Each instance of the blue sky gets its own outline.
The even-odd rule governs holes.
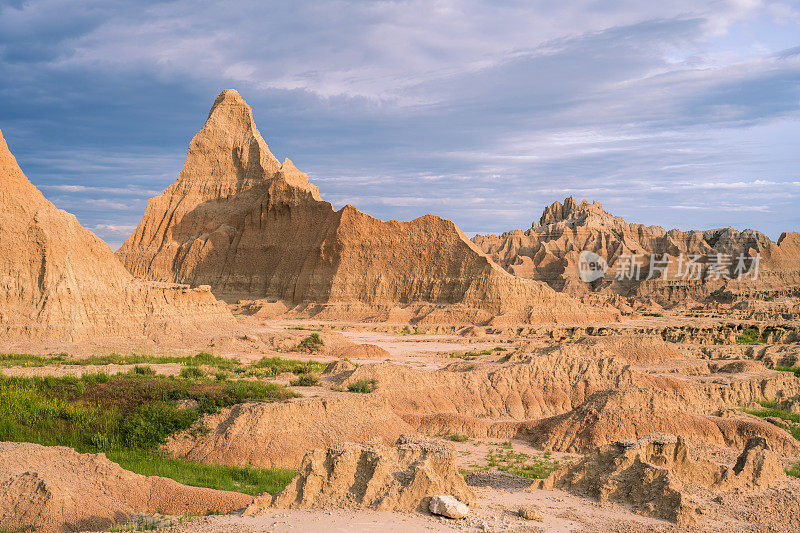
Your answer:
[[[758,229],[771,237],[800,228],[800,2],[744,0],[650,2],[642,0],[568,1],[448,1],[212,2],[208,1],[130,2],[76,0],[0,1],[0,128],[26,174],[55,204],[71,213],[116,248],[139,222],[147,200],[173,182],[182,165],[188,142],[201,126],[217,93],[235,87],[254,109],[257,124],[277,158],[291,157],[337,208],[349,203],[379,218],[406,220],[431,212],[452,219],[467,233],[489,233],[530,226],[546,205],[570,195],[600,201],[610,211],[631,221],[685,229],[727,226]]]

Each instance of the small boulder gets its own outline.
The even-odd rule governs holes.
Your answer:
[[[532,505],[520,507],[518,511],[518,515],[522,518],[526,520],[537,521],[543,521],[543,517],[541,512],[539,508],[535,506]]]
[[[429,505],[429,509],[432,514],[439,515],[454,519],[458,519],[466,517],[469,513],[469,509],[467,505],[459,501],[451,495],[437,495],[432,497]]]

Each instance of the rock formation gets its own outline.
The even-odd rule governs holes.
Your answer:
[[[476,499],[473,491],[468,487],[456,468],[456,451],[449,446],[410,436],[401,436],[395,447],[373,444],[341,443],[330,448],[311,451],[305,457],[297,475],[284,490],[273,497],[261,496],[245,511],[245,515],[258,515],[266,507],[321,508],[330,506],[364,508],[389,511],[409,511],[426,510],[432,496],[443,494],[453,496],[461,502],[469,504]]]
[[[95,336],[130,337],[151,335],[166,332],[188,332],[212,323],[216,325],[234,324],[233,316],[222,302],[216,300],[207,287],[174,286],[141,282],[133,279],[104,242],[80,225],[75,217],[51,204],[24,175],[0,133],[0,279],[0,342],[34,338],[73,341]]]
[[[783,233],[776,244],[762,234],[752,230],[738,231],[728,228],[700,231],[665,230],[661,227],[630,223],[605,211],[600,203],[576,202],[571,196],[562,203],[556,202],[545,209],[539,221],[526,231],[516,230],[499,235],[478,235],[472,239],[484,252],[509,271],[521,277],[543,281],[556,290],[576,295],[600,292],[628,297],[650,298],[662,304],[702,302],[715,292],[716,299],[728,300],[761,293],[773,296],[800,296],[800,233]],[[589,283],[582,281],[579,275],[579,258],[582,251],[592,252],[603,259],[608,267],[605,276]],[[760,257],[757,280],[750,275],[757,253]],[[639,268],[632,266],[632,256],[640,256]],[[689,257],[696,256],[697,267],[689,266]],[[660,269],[666,264],[663,259],[669,262],[665,278]],[[719,253],[721,258],[718,270],[713,263]],[[743,259],[741,272],[737,272],[740,255]],[[626,272],[626,279],[617,279],[620,272]],[[653,279],[648,279],[653,263]],[[737,281],[738,273],[745,274]]]
[[[244,464],[267,468],[277,467],[297,468],[308,450],[316,448],[324,448],[340,442],[363,442],[377,437],[387,444],[394,442],[401,434],[413,430],[382,401],[372,395],[346,393],[342,396],[327,398],[301,398],[287,402],[271,403],[247,403],[224,409],[204,417],[201,423],[205,431],[188,430],[169,439],[165,447],[172,453],[199,461],[235,465]]]
[[[631,505],[641,514],[674,521],[680,524],[693,524],[696,519],[696,512],[691,500],[692,486],[712,487],[719,491],[760,487],[766,487],[785,476],[780,460],[761,437],[749,439],[734,467],[722,466],[702,458],[695,459],[682,437],[666,434],[654,434],[632,441],[618,441],[598,448],[579,462],[552,474],[539,484],[539,488],[559,488],[590,496],[600,501],[614,501]]]
[[[490,260],[451,222],[429,214],[409,222],[380,221],[348,205],[335,212],[330,203],[321,200],[318,190],[287,158],[281,164],[268,149],[253,120],[252,111],[235,90],[225,90],[217,97],[205,124],[190,143],[186,162],[176,181],[159,196],[151,199],[136,231],[116,253],[134,276],[153,280],[211,286],[214,294],[226,300],[255,299],[283,300],[291,306],[313,303],[357,303],[386,311],[398,306],[421,305],[420,314],[473,321],[485,321],[498,314],[512,321],[579,321],[614,318],[612,312],[590,309],[540,283],[514,278]],[[435,309],[430,306],[457,306],[456,315]],[[361,307],[340,308],[352,320]]]
[[[2,442],[0,446],[0,531],[26,531],[30,529],[43,533],[83,531],[105,529],[133,518],[138,513],[189,514],[204,514],[208,512],[226,512],[247,506],[253,498],[245,494],[182,485],[170,479],[158,477],[145,477],[125,470],[107,459],[104,454],[80,454],[67,447],[48,447],[27,443]]]

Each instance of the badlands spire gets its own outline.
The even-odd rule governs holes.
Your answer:
[[[104,242],[79,224],[76,217],[52,205],[23,174],[0,132],[0,279],[2,283],[0,294],[0,342],[13,341],[32,338],[70,341],[105,335],[131,337],[147,336],[167,329],[185,331],[209,321],[218,324],[233,323],[233,317],[221,302],[216,301],[207,289],[190,290],[186,287],[157,286],[133,279]]]
[[[322,201],[317,188],[287,158],[282,164],[272,155],[254,123],[251,110],[235,90],[225,90],[217,98],[205,124],[190,143],[186,161],[178,179],[159,196],[149,201],[142,223],[116,254],[135,276],[162,281],[210,285],[215,294],[230,301],[262,298],[279,299],[290,305],[318,303],[391,310],[400,305],[416,307],[416,311],[452,318],[456,315],[469,320],[488,320],[497,314],[514,321],[574,321],[613,316],[602,310],[591,310],[537,282],[516,279],[482,254],[452,222],[430,215],[407,222],[385,222],[366,215],[349,205],[335,212],[330,203]]]

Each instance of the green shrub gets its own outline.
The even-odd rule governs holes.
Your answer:
[[[187,379],[197,379],[201,378],[205,376],[205,372],[200,368],[196,366],[187,366],[189,367],[182,368],[180,372],[180,377]]]
[[[315,353],[321,350],[324,345],[324,342],[321,338],[318,333],[313,333],[304,339],[296,346],[294,351],[309,353]]]
[[[459,434],[457,433],[451,433],[446,435],[445,434],[445,438],[454,442],[466,442],[469,438],[468,436]]]
[[[325,369],[326,363],[311,360],[307,361],[303,361],[288,359],[284,359],[277,357],[265,357],[252,365],[245,372],[247,376],[251,373],[259,374],[258,370],[263,370],[259,373],[264,377],[274,377],[281,373],[289,372],[297,374],[314,373],[318,373]]]
[[[156,370],[149,366],[143,366],[137,365],[132,369],[132,373],[142,375],[156,375]]]
[[[218,381],[225,381],[227,380],[229,376],[227,372],[223,371],[219,371],[214,374],[215,379]]]
[[[310,373],[306,374],[302,374],[296,379],[291,381],[290,384],[293,386],[315,386],[320,384],[319,377],[315,374]]]
[[[370,393],[377,389],[377,381],[374,379],[360,379],[352,383],[347,386],[347,390],[351,392],[364,393]]]
[[[764,339],[757,328],[751,327],[743,332],[743,333],[736,338],[736,342],[740,344],[752,344],[764,342]]]

